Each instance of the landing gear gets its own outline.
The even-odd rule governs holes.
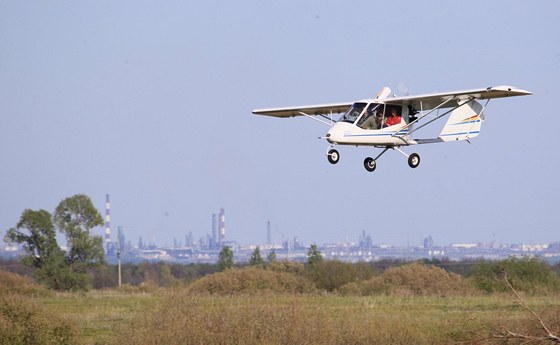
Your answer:
[[[374,159],[370,157],[366,157],[364,161],[364,166],[367,171],[372,172],[376,169],[376,163]]]
[[[417,168],[420,163],[420,157],[417,153],[413,153],[409,155],[404,152],[397,146],[384,146],[383,151],[374,158],[370,157],[365,158],[363,164],[365,169],[369,172],[375,171],[377,166],[376,161],[386,152],[390,149],[397,151],[406,157],[408,161],[408,165],[412,168]],[[339,162],[340,156],[339,152],[331,146],[330,150],[328,151],[327,156],[328,161],[332,164],[336,164]]]
[[[420,163],[420,156],[416,153],[412,153],[408,158],[408,165],[412,168],[417,168]]]
[[[369,172],[373,172],[376,168],[376,162],[387,150],[392,149],[397,151],[407,157],[408,161],[408,165],[412,168],[417,168],[420,163],[420,157],[417,153],[413,153],[409,155],[402,151],[399,147],[395,146],[385,147],[383,151],[375,158],[367,157],[364,161],[364,165],[365,169]]]
[[[339,152],[335,149],[332,149],[328,151],[327,155],[328,161],[332,164],[337,164],[340,158]]]

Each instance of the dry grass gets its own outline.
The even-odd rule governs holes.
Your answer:
[[[159,289],[146,292],[115,289],[82,293],[62,293],[40,298],[20,296],[17,303],[23,305],[27,303],[47,318],[34,319],[38,329],[53,328],[53,323],[45,324],[45,320],[71,320],[76,334],[80,334],[78,344],[273,344],[446,344],[483,338],[490,334],[472,319],[477,318],[483,325],[506,328],[529,334],[540,334],[538,326],[510,295],[472,296],[452,296],[448,297],[408,295],[347,296],[308,294],[221,295],[197,294],[185,289]],[[555,332],[560,326],[560,298],[528,296],[526,301]],[[498,340],[484,340],[475,344],[498,344]]]
[[[444,344],[455,342],[475,340],[484,335],[475,333],[480,330],[480,326],[469,320],[475,317],[486,323],[504,324],[522,328],[532,324],[532,320],[508,298],[483,296],[475,297],[402,297],[388,296],[366,297],[316,296],[196,296],[183,292],[176,292],[169,295],[160,307],[134,320],[132,326],[120,330],[116,343],[123,343],[128,340],[136,344],[358,344]],[[542,310],[555,315],[560,309],[559,301],[552,306],[547,301],[531,299]]]

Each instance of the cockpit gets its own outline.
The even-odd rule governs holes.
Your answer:
[[[406,123],[408,123],[408,112],[403,113],[403,106],[389,105],[378,103],[357,102],[343,114],[339,121],[351,123],[364,129],[372,130],[379,129],[398,124],[401,124],[403,117]]]

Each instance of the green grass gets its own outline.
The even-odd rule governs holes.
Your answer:
[[[158,341],[167,344],[213,344],[287,344],[295,342],[302,344],[384,344],[388,343],[415,344],[447,343],[474,339],[471,331],[482,331],[480,325],[470,320],[475,317],[482,323],[498,328],[503,327],[516,330],[538,332],[528,312],[517,305],[511,295],[435,297],[423,296],[392,296],[346,297],[330,295],[301,295],[221,296],[193,295],[183,291],[157,290],[147,293],[130,293],[112,290],[83,293],[67,293],[38,298],[41,304],[49,311],[72,319],[81,332],[81,344],[117,344],[121,343],[152,344]],[[526,302],[538,313],[551,314],[560,310],[560,299],[552,297],[527,297]],[[558,320],[546,320],[558,327]]]
[[[84,293],[58,293],[53,296],[40,299],[46,309],[65,316],[73,321],[81,331],[83,344],[109,344],[114,337],[117,328],[130,326],[133,318],[142,313],[149,312],[162,302],[163,296],[157,293],[139,293],[133,294],[120,292],[116,290],[105,290]]]

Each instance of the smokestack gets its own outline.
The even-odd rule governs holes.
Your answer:
[[[225,240],[225,212],[224,208],[221,208],[219,216],[219,240],[221,246]]]
[[[218,243],[217,226],[217,219],[216,214],[212,214],[212,242],[210,247],[213,249],[218,247]]]
[[[267,221],[267,244],[270,245],[272,241],[271,240],[271,230],[270,221]]]
[[[107,245],[110,241],[111,236],[110,223],[110,198],[109,194],[106,194],[106,204],[105,223],[105,242]]]

